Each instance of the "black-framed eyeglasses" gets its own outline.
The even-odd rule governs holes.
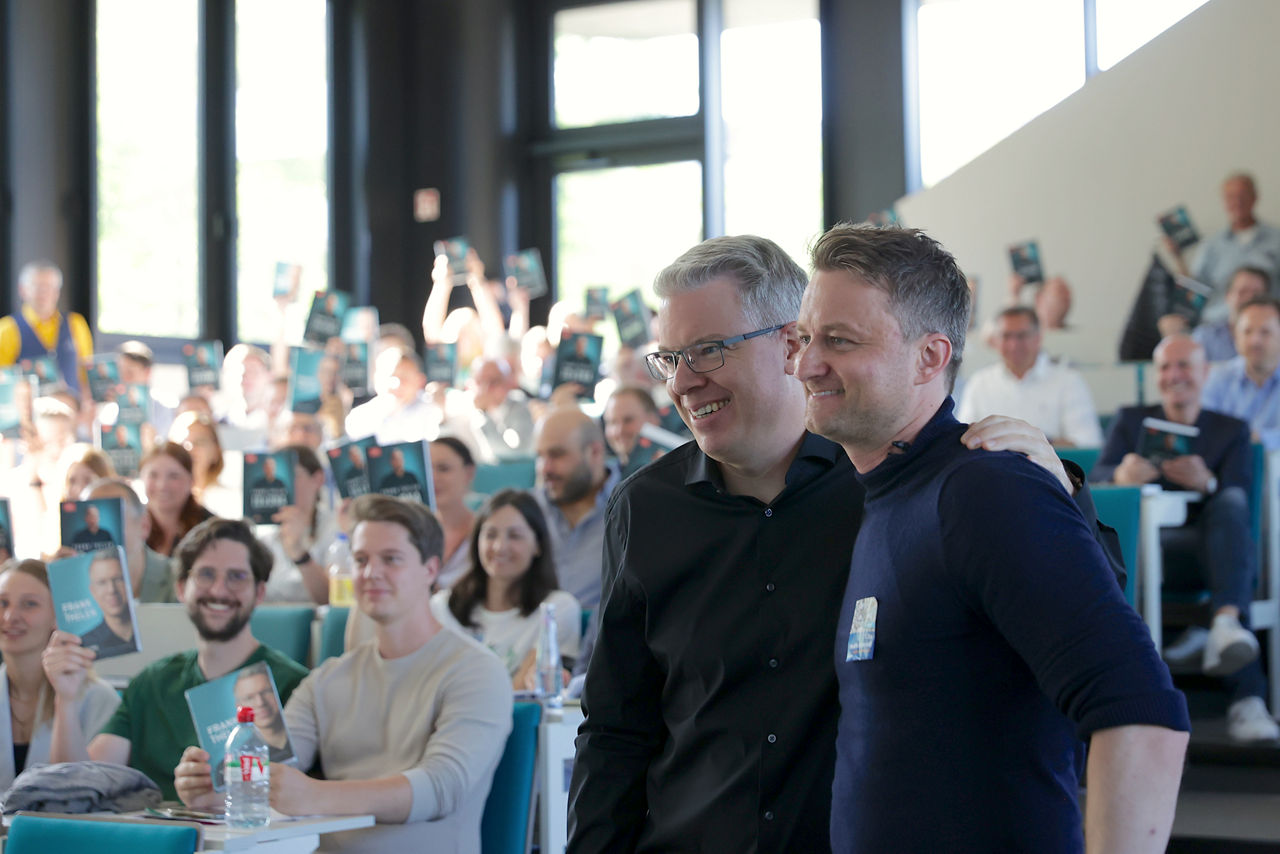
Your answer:
[[[745,341],[781,330],[786,324],[777,325],[721,340],[700,342],[682,350],[661,350],[645,355],[645,362],[647,369],[656,380],[666,381],[675,377],[682,356],[689,369],[696,373],[705,373],[713,371],[724,365],[724,349]]]

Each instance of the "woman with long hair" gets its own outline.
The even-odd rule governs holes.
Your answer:
[[[237,518],[244,512],[240,491],[227,485],[222,478],[225,463],[222,446],[213,420],[202,412],[188,411],[176,417],[169,431],[169,439],[183,447],[191,455],[193,480],[192,493],[196,501],[216,515],[228,518]]]
[[[539,606],[544,602],[555,605],[559,649],[568,666],[577,655],[581,638],[581,608],[574,596],[557,588],[554,557],[546,522],[534,498],[526,492],[506,488],[492,495],[478,512],[470,543],[471,566],[450,590],[442,590],[433,597],[432,608],[437,618],[461,628],[495,651],[506,662],[515,690],[532,690],[535,683],[535,655],[540,626]]]
[[[12,560],[0,567],[0,652],[4,660],[0,667],[0,762],[0,789],[7,788],[20,771],[35,764],[48,762],[56,707],[61,707],[79,719],[85,731],[95,732],[104,725],[121,700],[113,688],[96,678],[78,679],[73,690],[59,691],[60,682],[50,679],[42,663],[42,656],[56,627],[54,607],[45,564],[35,560]]]
[[[147,513],[151,521],[151,529],[146,541],[147,545],[161,555],[171,556],[174,548],[186,533],[213,514],[196,500],[193,494],[194,482],[194,466],[191,454],[182,446],[172,441],[155,444],[141,460],[140,471],[147,499]]]
[[[445,540],[442,564],[437,580],[437,587],[443,589],[451,587],[470,567],[470,539],[476,517],[465,501],[474,481],[476,466],[471,451],[465,443],[456,437],[442,436],[430,443],[430,457],[436,514],[444,530]]]

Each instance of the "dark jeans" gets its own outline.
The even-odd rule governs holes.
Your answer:
[[[1249,628],[1249,612],[1256,585],[1258,546],[1251,537],[1247,494],[1241,487],[1225,487],[1200,504],[1190,506],[1187,524],[1179,528],[1163,529],[1161,533],[1165,589],[1182,592],[1209,588],[1212,611],[1230,604],[1239,608],[1241,624]],[[1223,679],[1235,700],[1250,696],[1265,696],[1266,680],[1259,661],[1255,660],[1239,672]]]

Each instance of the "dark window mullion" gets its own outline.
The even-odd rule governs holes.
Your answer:
[[[235,50],[235,0],[204,0],[201,6],[199,112],[199,191],[201,336],[222,339],[228,347],[236,340],[236,275]]]

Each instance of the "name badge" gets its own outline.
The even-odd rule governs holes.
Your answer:
[[[856,600],[848,642],[846,662],[869,660],[873,659],[875,640],[876,622],[878,610],[878,601],[874,596]]]

